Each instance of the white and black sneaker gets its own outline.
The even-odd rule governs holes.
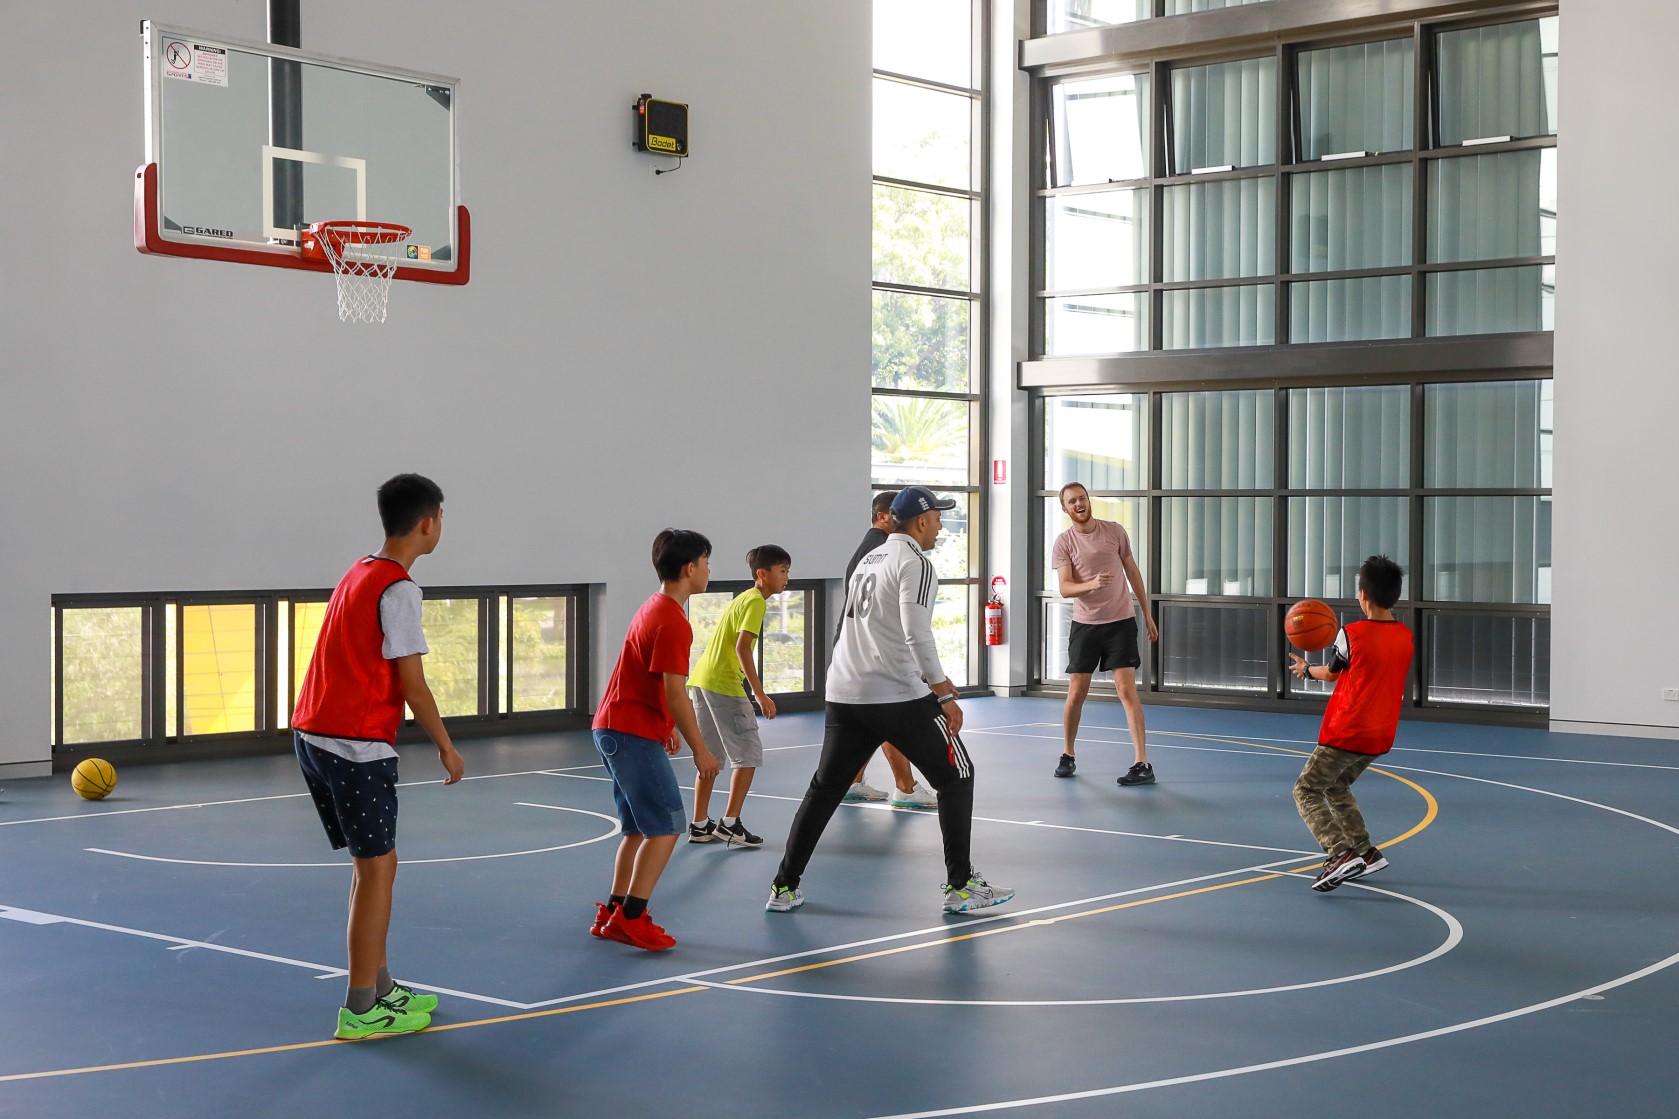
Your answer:
[[[1348,850],[1326,860],[1310,887],[1316,892],[1329,892],[1335,890],[1341,884],[1366,872],[1366,864],[1364,858],[1355,851]]]
[[[745,826],[743,820],[737,817],[735,824],[730,825],[725,822],[717,824],[715,830],[716,838],[731,846],[739,846],[751,848],[761,847],[764,842],[763,838],[750,832]]]
[[[1137,762],[1130,767],[1128,771],[1117,779],[1117,785],[1129,787],[1156,783],[1156,778],[1151,764],[1146,762]]]
[[[708,817],[702,824],[692,822],[688,825],[687,838],[688,843],[709,843],[719,838],[719,827],[717,822]]]
[[[1363,853],[1364,869],[1346,879],[1366,877],[1388,867],[1388,861],[1379,849],[1375,847],[1370,847]]]

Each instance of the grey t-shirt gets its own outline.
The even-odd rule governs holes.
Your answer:
[[[381,652],[385,659],[394,660],[405,656],[429,653],[421,624],[423,595],[419,585],[407,578],[389,585],[380,598],[380,621],[384,636]],[[321,749],[354,762],[369,761],[397,757],[394,747],[384,741],[334,738],[299,732],[305,741]]]

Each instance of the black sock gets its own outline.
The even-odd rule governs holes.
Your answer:
[[[637,920],[645,913],[648,903],[648,899],[629,896],[623,902],[623,911],[626,918],[630,920]]]
[[[626,895],[610,895],[608,904],[609,908],[614,907],[622,909],[626,899]]]
[[[363,988],[348,988],[344,1005],[354,1014],[365,1014],[372,1010],[376,1000],[375,988],[371,987]]]

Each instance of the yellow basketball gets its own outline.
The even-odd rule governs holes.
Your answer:
[[[118,783],[115,768],[107,761],[97,758],[90,758],[82,761],[74,768],[71,780],[72,787],[78,796],[88,800],[99,800],[108,795]]]

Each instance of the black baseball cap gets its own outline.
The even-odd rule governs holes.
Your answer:
[[[891,504],[890,509],[891,514],[896,521],[906,522],[932,510],[949,510],[956,507],[958,501],[953,497],[941,498],[928,488],[921,486],[909,486],[901,491]]]

